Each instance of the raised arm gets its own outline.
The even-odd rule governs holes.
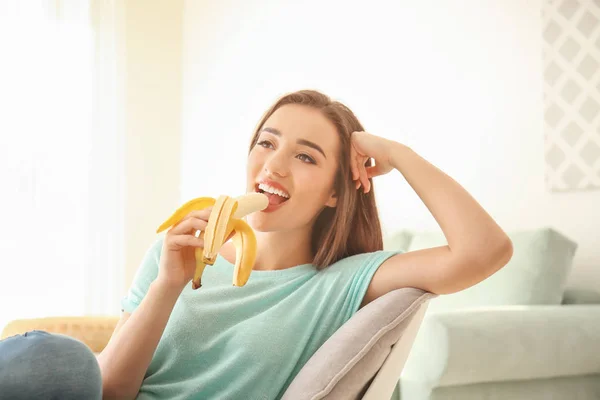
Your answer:
[[[355,132],[353,136],[354,156],[356,160],[352,173],[366,190],[370,189],[368,178],[383,174],[395,169],[399,171],[427,207],[443,231],[448,245],[395,255],[382,264],[374,276],[363,302],[365,304],[394,289],[405,287],[415,287],[438,294],[448,294],[465,289],[485,279],[503,267],[512,258],[512,243],[504,231],[470,194],[452,178],[420,156],[410,148],[402,144],[362,132]],[[375,158],[376,167],[364,168],[364,161],[369,157]]]

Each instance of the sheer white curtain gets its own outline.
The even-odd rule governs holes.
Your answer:
[[[118,1],[51,0],[41,1],[3,0],[0,4],[0,220],[0,328],[11,319],[63,315],[106,314],[116,312],[123,282],[123,146],[120,38],[122,17]]]

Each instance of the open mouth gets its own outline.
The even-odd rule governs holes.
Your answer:
[[[265,194],[269,199],[270,206],[274,206],[279,205],[289,200],[291,196],[287,192],[283,190],[269,185],[265,183],[257,183],[255,186],[255,190],[256,192]]]

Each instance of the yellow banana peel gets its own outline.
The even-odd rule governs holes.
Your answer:
[[[233,286],[244,286],[249,278],[255,262],[257,250],[256,238],[253,230],[242,218],[251,213],[265,209],[269,203],[267,196],[261,193],[249,193],[236,198],[232,198],[226,195],[222,195],[215,199],[211,197],[200,197],[187,202],[176,210],[156,231],[158,233],[178,223],[192,211],[213,207],[205,231],[201,233],[197,231],[195,235],[204,238],[204,248],[195,248],[196,269],[192,283],[193,290],[201,287],[201,278],[206,265],[213,265],[222,245],[233,235],[232,239],[236,250],[236,257],[233,281]]]

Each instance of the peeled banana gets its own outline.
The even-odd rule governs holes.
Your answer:
[[[197,289],[201,287],[201,277],[206,266],[214,263],[222,245],[233,235],[233,242],[236,249],[236,259],[233,280],[233,286],[244,286],[247,282],[251,273],[256,257],[256,238],[253,230],[242,218],[251,213],[265,209],[269,203],[267,196],[261,193],[249,193],[237,198],[221,195],[216,199],[209,197],[201,197],[191,200],[180,207],[162,224],[156,229],[158,233],[178,223],[188,214],[192,211],[213,207],[211,211],[206,229],[203,233],[204,248],[195,248],[196,269],[192,283],[192,288]],[[195,236],[202,236],[198,230]]]

